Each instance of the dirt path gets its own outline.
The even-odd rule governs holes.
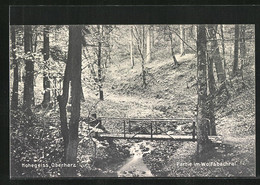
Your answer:
[[[121,109],[117,111],[121,111],[122,113],[120,117],[124,116],[129,117],[151,117],[162,116],[163,114],[164,113],[160,111],[153,108],[156,107],[154,106],[164,103],[162,100],[160,100],[153,98],[126,95],[120,94],[116,94],[116,92],[107,92],[107,96],[105,101],[104,103],[108,102],[110,104],[114,104],[114,109]]]

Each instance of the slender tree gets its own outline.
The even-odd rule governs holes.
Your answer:
[[[50,81],[47,73],[48,69],[49,51],[50,53],[49,42],[49,26],[45,26],[44,28],[43,35],[44,38],[43,51],[45,65],[44,66],[45,69],[43,75],[43,84],[44,94],[43,101],[42,103],[43,107],[47,107],[50,102],[51,97],[50,94]]]
[[[246,50],[245,35],[246,25],[240,25],[240,55],[243,60],[245,59],[246,54]]]
[[[11,108],[12,110],[16,110],[18,106],[18,82],[19,84],[18,75],[18,63],[16,59],[16,33],[15,26],[11,26],[11,40],[12,52],[13,64],[14,68],[13,73],[13,86],[12,95]]]
[[[145,27],[143,24],[142,29],[142,44],[143,52],[142,57],[143,55],[142,60],[142,73],[143,85],[145,89],[147,85],[146,80],[146,73],[144,64],[145,60],[144,54],[145,48]]]
[[[206,108],[207,88],[206,67],[206,41],[207,43],[206,36],[206,32],[205,25],[198,25],[197,32],[197,58],[198,78],[198,109],[197,136],[197,153],[200,154],[205,150],[208,143],[209,142],[207,132],[208,132],[207,125],[208,119],[207,121],[206,114]]]
[[[60,109],[61,129],[62,134],[64,141],[65,161],[66,163],[75,164],[77,163],[78,134],[79,121],[80,115],[81,81],[81,63],[82,57],[81,59],[82,49],[82,31],[81,33],[82,27],[80,26],[69,26],[69,39],[68,58],[65,70],[63,85],[63,94],[60,96],[58,96],[59,105]],[[71,93],[72,99],[71,103],[72,107],[70,120],[68,124],[67,120],[67,116],[66,107],[68,100],[70,81],[72,90]],[[66,168],[64,176],[76,176],[76,168]]]
[[[211,135],[216,135],[215,115],[215,105],[214,100],[216,92],[216,88],[214,76],[213,69],[213,60],[210,56],[208,59],[208,77],[209,95],[207,96],[208,110],[208,117],[209,121],[208,134]]]
[[[112,29],[109,25],[108,27],[107,42],[108,45],[107,50],[108,50],[107,53],[107,58],[105,66],[107,69],[108,65],[107,67],[107,61],[110,65],[111,61],[111,53],[112,49],[111,44],[112,46],[111,41],[111,35]]]
[[[34,64],[32,60],[31,53],[32,55],[32,26],[30,25],[25,25],[24,28],[24,50],[26,55],[27,55],[25,59],[25,71],[24,90],[24,96],[23,100],[24,100],[23,104],[24,106],[25,112],[30,113],[31,113],[31,107],[34,103],[34,83],[33,85],[34,79]]]
[[[226,77],[224,68],[222,64],[222,58],[221,58],[218,44],[216,34],[218,25],[210,24],[211,25],[207,25],[208,36],[209,42],[209,47],[208,52],[209,50],[207,63],[208,69],[208,79],[209,95],[207,96],[208,114],[209,123],[208,128],[208,134],[211,135],[216,135],[215,114],[215,105],[214,101],[216,94],[216,85],[214,77],[213,63],[215,64],[218,80],[221,84],[223,86],[227,85],[225,83]]]
[[[171,54],[173,59],[174,65],[177,66],[178,64],[178,62],[175,56],[174,47],[173,39],[173,35],[170,29],[170,27],[168,27],[169,31],[168,30],[168,34],[170,41]]]
[[[133,26],[130,26],[130,59],[132,67],[133,68],[134,67],[134,63],[133,50]]]
[[[150,26],[147,28],[147,32],[146,41],[147,39],[146,48],[146,63],[150,63],[151,61],[151,35],[150,31],[151,27]]]
[[[225,72],[223,66],[222,58],[221,58],[218,44],[216,35],[217,31],[217,29],[218,25],[210,24],[208,26],[207,24],[209,38],[211,47],[210,48],[210,55],[214,62],[217,74],[218,80],[221,83],[225,82],[226,78]]]
[[[134,35],[137,44],[137,48],[141,57],[142,76],[143,86],[145,89],[147,85],[146,79],[145,62],[145,58],[144,54],[145,50],[145,26],[143,26],[145,25],[141,26],[141,30],[138,31],[138,30],[137,26],[134,26],[135,32],[133,32],[133,37]]]
[[[235,26],[235,35],[234,50],[234,56],[233,69],[232,74],[233,72],[233,76],[236,76],[238,71],[238,51],[239,35],[239,26],[237,23]]]
[[[223,70],[224,68],[224,74],[226,74],[225,70],[227,69],[228,70],[226,63],[226,59],[225,58],[226,54],[225,49],[225,45],[224,40],[225,42],[224,33],[223,29],[224,30],[222,23],[220,26],[221,35],[221,39],[222,51],[223,60],[224,66]],[[229,71],[228,72],[229,74]]]
[[[36,52],[37,50],[37,43],[38,35],[37,31],[37,27],[36,25],[34,29],[33,40],[32,38],[33,42],[33,47],[34,45],[33,49],[33,52]]]
[[[72,66],[71,74],[72,98],[72,109],[71,116],[69,124],[69,140],[66,157],[66,162],[69,163],[77,163],[77,158],[78,136],[78,130],[80,114],[80,110],[81,88],[81,63],[82,47],[81,43],[82,43],[81,26],[70,26],[70,43],[69,47],[71,47],[69,60],[71,60]]]
[[[151,31],[150,29],[151,37],[151,47],[152,49],[155,45],[155,32],[154,34],[155,30],[155,26],[153,26],[155,25],[151,26]]]
[[[184,43],[185,39],[185,29],[183,25],[180,25],[180,39],[181,37],[180,42],[180,52],[181,56],[185,55],[185,41]]]
[[[102,26],[98,25],[97,28],[98,26],[98,32],[99,36],[98,43],[98,72],[99,88],[99,98],[100,100],[104,100],[103,92],[102,83],[102,68],[101,64],[102,52],[102,40],[103,32],[103,28],[99,28]]]

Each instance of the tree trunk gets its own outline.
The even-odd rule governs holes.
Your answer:
[[[23,103],[25,112],[29,114],[31,114],[31,107],[34,103],[34,83],[33,85],[34,77],[34,64],[31,58],[30,57],[26,57],[25,62],[25,71],[24,90],[24,99],[23,97],[24,102]],[[30,56],[32,52],[32,26],[30,25],[25,25],[24,28],[24,48],[25,54],[29,55]]]
[[[145,64],[144,66],[145,60],[145,53],[144,55],[145,49],[145,28],[144,25],[140,26],[140,31],[138,31],[137,26],[134,27],[136,34],[136,36],[133,31],[133,36],[135,37],[137,44],[137,48],[139,52],[141,59],[141,66],[142,70],[141,74],[143,83],[143,87],[146,88],[147,84],[146,81],[146,77]],[[139,33],[141,34],[138,34]]]
[[[16,41],[15,26],[11,26],[11,39],[12,53],[14,69],[13,72],[13,88],[12,95],[11,108],[12,110],[16,110],[18,106],[18,82],[19,84],[18,75],[18,64],[16,58],[16,50],[15,52],[16,46]]]
[[[181,36],[180,43],[180,52],[181,56],[185,55],[185,42],[184,44],[185,38],[185,30],[183,26],[184,25],[180,25],[180,38]]]
[[[111,34],[110,36],[111,32],[109,32],[108,37],[108,64],[112,63],[111,62]],[[105,66],[106,66],[106,69],[108,67],[107,62]]]
[[[44,94],[43,101],[42,103],[43,107],[47,107],[49,105],[51,97],[50,94],[50,81],[48,77],[47,70],[48,72],[48,68],[49,52],[49,26],[45,26],[44,29],[44,41],[43,52],[45,64],[44,68],[45,68],[43,75],[43,84]]]
[[[218,80],[221,83],[225,82],[226,78],[224,77],[226,76],[224,72],[222,61],[220,54],[219,48],[216,35],[217,29],[217,25],[209,24],[208,27],[208,31],[210,42],[211,48],[210,53],[210,57],[213,59],[215,66],[217,74]]]
[[[130,32],[130,57],[132,68],[134,67],[134,63],[133,52],[133,29],[131,25]]]
[[[232,74],[233,72],[233,76],[236,76],[238,71],[238,49],[239,33],[239,26],[237,23],[235,26],[235,35],[234,50],[234,58],[233,69]]]
[[[61,128],[62,134],[64,140],[65,162],[69,164],[76,164],[77,162],[78,135],[78,130],[80,114],[81,85],[81,60],[82,48],[81,44],[82,38],[81,32],[82,26],[69,26],[69,45],[68,60],[66,66],[64,79],[63,84],[63,95],[58,97],[60,109]],[[68,126],[67,120],[67,116],[66,107],[68,100],[70,82],[71,80],[72,94],[71,92],[72,100],[71,105],[72,103],[71,117]],[[76,168],[69,167],[64,169],[64,176],[76,176]]]
[[[155,45],[155,41],[154,34],[155,27],[153,25],[151,32],[151,47],[152,49]]]
[[[102,85],[102,75],[101,60],[101,56],[102,58],[101,54],[102,44],[101,45],[102,32],[100,28],[100,25],[98,25],[99,38],[98,45],[98,72],[99,88],[99,99],[103,101],[104,99]]]
[[[198,76],[198,109],[197,138],[197,152],[199,155],[206,150],[208,142],[209,142],[207,132],[207,128],[206,109],[206,105],[207,89],[206,68],[206,32],[205,25],[198,25],[197,34],[197,56]]]
[[[173,33],[169,32],[169,36],[171,44],[171,52],[174,64],[174,66],[177,66],[178,64],[178,62],[175,56],[174,47],[173,41],[172,34]]]
[[[150,29],[152,28],[148,27],[147,31],[147,35],[146,39],[147,43],[146,46],[147,44],[146,51],[146,63],[150,63],[151,61],[151,44],[150,33]]]
[[[245,39],[245,35],[246,25],[241,25],[240,28],[240,54],[242,59],[245,59],[246,53],[246,48]]]
[[[63,138],[64,146],[64,155],[63,162],[66,162],[66,152],[69,140],[69,130],[67,120],[67,114],[66,107],[68,102],[69,96],[69,91],[71,76],[72,67],[71,60],[72,62],[70,51],[73,48],[69,47],[69,53],[64,74],[63,84],[62,89],[62,95],[59,95],[57,98],[59,105],[60,113],[61,129],[61,133]],[[71,36],[70,37],[69,39],[71,40]],[[71,35],[71,33],[69,34]]]
[[[220,27],[221,33],[221,38],[222,50],[223,56],[224,70],[224,74],[226,74],[226,70],[225,72],[226,68],[228,71],[229,74],[229,71],[227,67],[226,62],[225,55],[226,57],[225,52],[225,46],[224,39],[225,41],[224,37],[223,26],[221,23]]]
[[[146,72],[144,66],[145,59],[146,58],[142,57],[142,73],[143,85],[145,89],[147,85],[146,82]],[[145,47],[145,28],[143,24],[142,29],[142,36],[143,34],[142,41],[142,45],[143,43],[142,49],[142,53],[144,54],[142,54],[144,57]]]
[[[213,60],[212,58],[208,58],[208,80],[209,90],[209,94],[207,100],[208,98],[208,113],[209,123],[208,134],[211,135],[216,135],[215,115],[215,107],[214,100],[216,91],[216,87],[215,82],[213,70]]]
[[[78,137],[78,130],[80,114],[80,110],[81,88],[81,62],[82,48],[81,43],[82,39],[81,32],[81,26],[70,26],[70,31],[69,29],[71,39],[69,45],[71,48],[70,53],[71,51],[71,55],[70,59],[72,64],[71,76],[72,96],[72,109],[71,116],[69,124],[69,139],[68,146],[66,152],[66,162],[68,163],[72,163],[76,164],[77,163],[77,159]],[[72,176],[76,175],[76,170],[73,168],[69,168],[70,174],[68,175]]]

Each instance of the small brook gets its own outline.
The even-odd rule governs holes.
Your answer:
[[[130,152],[131,156],[126,162],[117,172],[118,177],[151,177],[153,176],[151,172],[144,163],[143,160],[143,155],[149,153],[150,153],[153,148],[149,145],[149,142],[141,141],[143,142],[134,143],[133,146],[130,147]]]

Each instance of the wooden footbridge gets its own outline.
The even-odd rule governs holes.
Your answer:
[[[197,131],[196,126],[196,121],[192,119],[178,118],[173,118],[169,119],[165,118],[126,118],[104,117],[100,117],[94,119],[91,124],[95,124],[94,128],[101,128],[102,132],[94,132],[93,137],[99,139],[127,139],[150,140],[161,140],[184,141],[191,141],[195,142],[197,140],[196,131]],[[214,142],[220,142],[221,138],[218,136],[209,136],[209,139]]]

